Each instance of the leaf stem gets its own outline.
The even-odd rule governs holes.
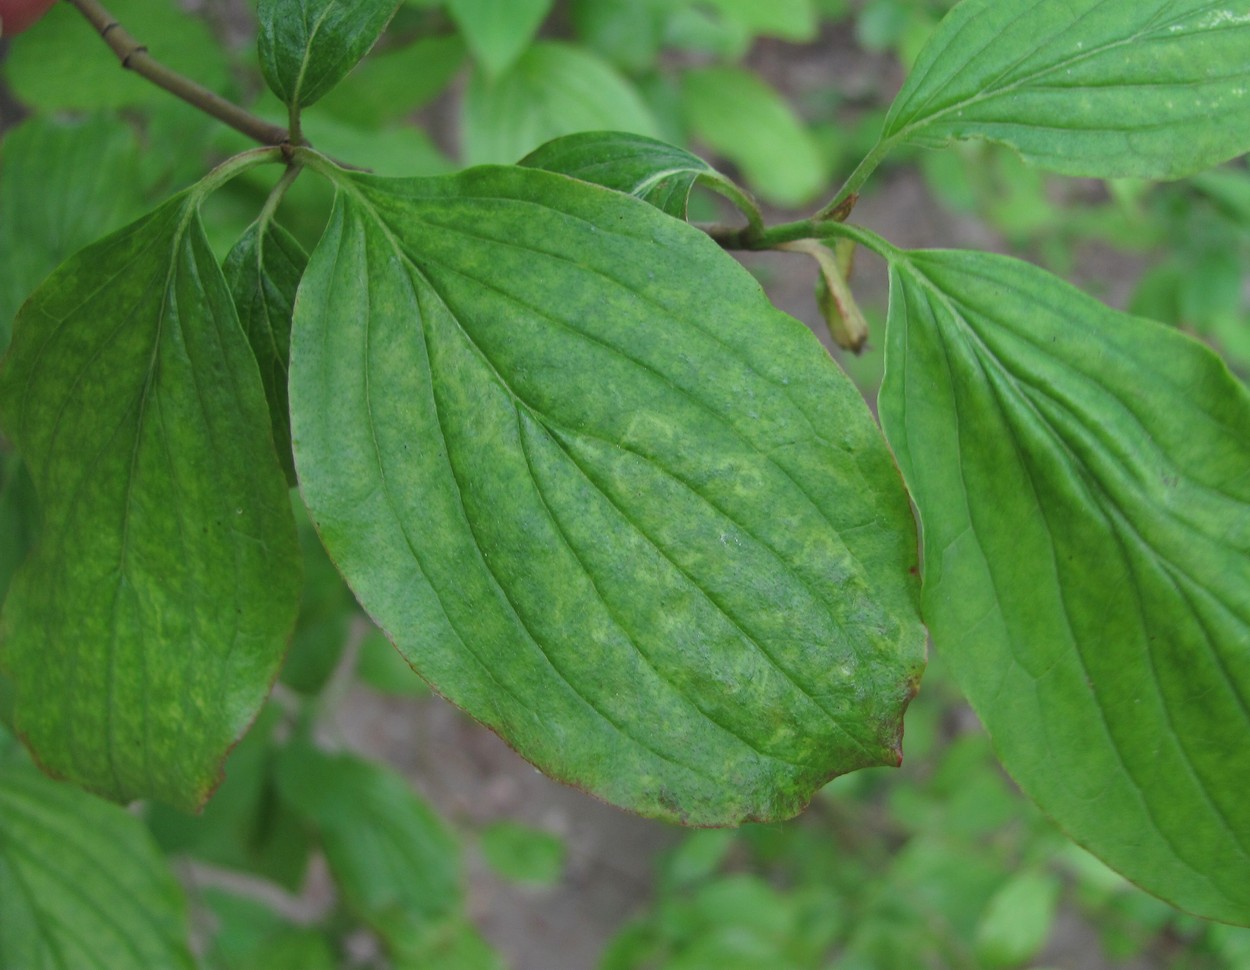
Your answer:
[[[832,201],[816,213],[813,219],[817,221],[842,220],[849,212],[848,202],[858,194],[860,190],[893,147],[895,139],[880,139],[874,147],[855,168]]]
[[[303,169],[303,164],[296,162],[290,162],[282,176],[271,191],[262,209],[258,219],[262,226],[267,225],[273,218],[287,191]]]
[[[251,149],[227,159],[218,165],[192,187],[191,191],[197,194],[201,199],[207,196],[243,172],[263,164],[281,163],[286,160],[287,153],[284,146],[274,145]]]
[[[716,225],[699,227],[725,250],[756,251],[782,248],[787,244],[803,240],[822,240],[832,238],[849,238],[888,260],[898,255],[898,249],[881,237],[867,229],[837,221],[822,220],[815,217],[769,227],[759,234],[752,233],[749,226],[745,228]]]
[[[268,123],[156,60],[147,51],[97,0],[68,0],[92,25],[118,57],[123,68],[131,70],[179,98],[263,145],[278,146],[290,143],[290,134],[280,126]]]

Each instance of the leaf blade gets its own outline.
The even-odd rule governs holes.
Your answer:
[[[260,381],[222,276],[200,226],[195,194],[187,192],[68,260],[25,304],[0,378],[0,412],[35,482],[44,518],[39,543],[13,581],[3,614],[3,663],[16,685],[15,724],[45,769],[119,801],[150,795],[193,810],[212,792],[225,754],[256,713],[279,667],[298,601],[298,554],[290,508],[274,450]]]
[[[1212,740],[1250,725],[1250,605],[1243,594],[1250,571],[1249,499],[1250,398],[1213,354],[1178,333],[1107,308],[1041,271],[1015,260],[978,253],[912,252],[892,256],[892,307],[880,409],[885,429],[920,512],[925,558],[924,611],[938,647],[946,651],[961,686],[989,729],[1005,766],[1023,787],[1072,837],[1138,884],[1185,909],[1221,920],[1250,921],[1250,900],[1243,881],[1250,817],[1237,794],[1250,753]]]
[[[646,136],[621,132],[581,132],[555,139],[541,146],[520,161],[519,165],[560,173],[641,198],[673,217],[686,219],[690,194],[696,185],[703,184],[729,198],[755,221],[761,218],[752,200],[739,188],[703,160],[685,150]]]
[[[553,0],[448,0],[448,13],[459,27],[474,56],[491,78],[496,77],[512,66],[530,44],[553,6]]]
[[[188,928],[183,895],[140,820],[73,787],[50,780],[23,762],[6,762],[0,772],[0,875],[6,890],[0,897],[0,963],[14,967],[72,966],[116,970],[144,970],[153,966],[190,970],[195,965],[187,944]]]
[[[297,108],[308,107],[333,88],[366,55],[383,32],[398,6],[400,0],[261,0],[257,12],[259,21],[258,50],[262,72],[269,87],[288,106]]]
[[[307,262],[307,256],[298,242],[277,223],[251,225],[227,256],[223,270],[243,327],[259,366],[270,413],[274,443],[289,484],[295,484],[293,459],[290,450],[288,389],[290,322],[299,281]]]
[[[342,197],[301,287],[292,349],[292,414],[301,487],[323,540],[366,608],[423,676],[546,771],[636,811],[709,824],[795,813],[830,774],[897,759],[898,718],[913,689],[924,652],[907,571],[915,540],[894,470],[862,402],[806,328],[770,309],[755,283],[702,234],[626,196],[534,170],[500,168],[434,180],[381,180],[339,175]],[[704,279],[708,292],[689,293],[689,279]]]
[[[1043,0],[1028,5],[966,0],[945,19],[926,46],[887,117],[881,142],[909,141],[939,145],[954,139],[982,137],[1012,146],[1031,162],[1071,176],[1180,178],[1250,151],[1250,73],[1244,53],[1250,43],[1250,2],[1212,3],[1207,0],[1155,0],[1130,6],[1087,0],[1072,3]]]

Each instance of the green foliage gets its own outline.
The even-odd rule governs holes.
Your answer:
[[[9,968],[71,966],[92,970],[141,970],[152,967],[189,969],[194,965],[188,946],[184,905],[179,889],[139,819],[74,787],[45,777],[9,744],[7,732],[0,732],[0,876],[0,964]]]
[[[764,198],[778,205],[795,206],[811,201],[826,183],[825,165],[811,134],[777,93],[749,72],[728,66],[688,71],[682,81],[683,107],[690,130],[703,142],[738,165]]]
[[[41,540],[12,583],[5,609],[5,669],[16,685],[15,724],[48,770],[120,801],[151,795],[194,810],[216,786],[221,759],[253,719],[280,665],[297,605],[299,572],[293,525],[254,362],[217,261],[209,250],[197,213],[199,196],[179,194],[137,222],[71,257],[24,305],[0,381],[0,405],[7,429],[26,460],[43,514]]]
[[[562,43],[541,42],[528,49],[505,73],[493,78],[481,70],[474,72],[466,95],[462,152],[470,163],[511,163],[546,142],[559,136],[587,130],[610,129],[645,135],[656,135],[655,122],[638,92],[608,64],[589,51]]]
[[[261,70],[271,91],[290,107],[297,110],[312,104],[342,80],[374,44],[395,11],[398,0],[262,0],[258,6],[259,29],[258,46]]]
[[[412,791],[400,776],[372,762],[344,754],[328,755],[308,744],[295,743],[283,750],[275,770],[278,789],[287,806],[316,834],[345,904],[379,935],[395,953],[414,955],[431,948],[444,923],[458,914],[461,898],[458,846],[439,819]]]
[[[488,863],[499,875],[515,882],[539,886],[548,886],[557,883],[561,877],[565,854],[565,844],[554,835],[509,822],[498,822],[484,829],[480,836],[481,849]]]
[[[447,0],[448,13],[458,25],[469,48],[487,76],[495,78],[511,67],[530,44],[539,27],[551,9],[553,0]]]
[[[1250,41],[1250,11],[1241,3],[1215,5],[1205,0],[1153,0],[1132,6],[1088,0],[1065,4],[1040,3],[1024,9],[994,0],[965,0],[942,24],[923,52],[891,109],[881,138],[884,144],[902,140],[936,145],[953,138],[983,137],[1013,146],[1029,161],[1071,175],[1173,178],[1187,175],[1250,150],[1250,69],[1244,54]]]
[[[103,109],[164,104],[169,96],[130,72],[119,70],[116,58],[69,5],[55,4],[36,28],[22,35],[22,43],[13,45],[4,65],[5,80],[23,102],[49,112],[67,109]],[[122,23],[142,24],[145,43],[162,57],[216,91],[227,86],[228,60],[204,22],[187,16],[173,0],[109,0],[110,12]],[[118,178],[116,185],[124,190],[129,179]]]
[[[648,909],[623,927],[605,950],[600,970],[667,970],[714,965],[875,970],[1070,966],[1078,959],[1093,967],[1138,958],[1147,966],[1169,951],[1186,970],[1238,970],[1237,948],[1250,940],[1250,931],[1192,920],[1141,892],[1071,843],[1021,797],[1005,778],[983,733],[957,727],[967,712],[940,662],[927,672],[922,692],[908,713],[908,738],[913,756],[900,771],[877,770],[841,777],[822,792],[803,819],[786,825],[757,825],[694,833],[660,860],[655,896]]]
[[[206,24],[167,2],[118,1],[114,12],[159,57],[212,89],[176,82],[186,105],[117,65],[67,3],[11,46],[2,77],[32,114],[0,142],[0,427],[0,713],[46,771],[113,800],[151,799],[141,814],[161,850],[250,879],[257,893],[194,890],[205,967],[338,967],[362,932],[376,941],[376,966],[499,967],[467,918],[458,837],[396,773],[326,742],[355,679],[392,695],[426,694],[425,679],[545,771],[623,807],[705,826],[790,817],[821,793],[806,823],[697,833],[666,861],[653,912],[626,929],[604,955],[605,968],[1014,967],[1050,959],[1057,914],[1084,914],[1116,959],[1169,940],[1202,970],[1239,966],[1247,936],[1173,911],[1250,926],[1250,818],[1240,791],[1250,770],[1250,397],[1236,376],[1250,374],[1250,176],[1242,162],[1203,172],[1250,149],[1250,2],[869,0],[740,0],[260,0],[257,58],[211,40]],[[6,732],[0,741],[0,961],[6,965],[190,966],[181,897],[136,817],[34,771]],[[1151,264],[1122,314],[1026,262],[972,251],[905,251],[847,220],[880,164],[946,145],[916,163],[947,207],[978,216],[1060,275],[1078,268],[1089,242],[1146,252]],[[755,40],[809,42],[835,29],[915,66],[893,104],[769,82],[750,65]],[[772,306],[726,249],[795,251],[817,262],[816,304],[838,344],[870,354],[845,366],[863,385],[884,365],[879,429],[855,387],[808,330]],[[555,837],[506,822],[480,832],[481,854],[504,877],[541,886],[560,880],[565,850]],[[907,714],[909,765],[899,783],[853,769],[900,762],[903,717],[925,666],[923,621],[990,735],[952,730],[958,695],[932,680],[941,702]],[[297,925],[270,900],[297,889],[318,853],[327,861],[336,897]],[[849,283],[858,247],[885,258],[890,305],[861,309]],[[208,119],[261,85],[271,89],[225,118],[273,144],[204,168],[244,144]],[[1012,791],[995,758],[1070,837],[1164,901],[1144,895],[1062,837]],[[412,116],[459,121],[464,171]],[[753,199],[799,207],[826,196],[819,213],[771,226]],[[1119,181],[1073,184],[1038,169]],[[172,84],[148,56],[128,65]],[[710,148],[720,167],[668,141]]]
[[[1250,437],[1250,396],[1211,352],[1171,330],[1117,313],[1023,262],[977,253],[903,253],[887,250],[892,276],[890,339],[880,405],[882,422],[920,512],[925,548],[925,616],[937,643],[952,643],[946,654],[1014,777],[1073,837],[1143,885],[1160,886],[1182,907],[1234,920],[1250,906],[1243,874],[1250,863],[1240,834],[1250,830],[1240,779],[1250,768],[1250,749],[1223,747],[1214,739],[1250,731],[1242,685],[1250,681],[1250,657],[1242,647],[1250,633],[1250,491],[1242,449]]]

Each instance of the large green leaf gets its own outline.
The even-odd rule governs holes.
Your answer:
[[[399,0],[261,0],[258,7],[258,50],[262,72],[270,89],[286,104],[295,107],[307,107],[331,90],[367,54],[384,30],[396,10]]]
[[[579,131],[608,129],[656,135],[656,124],[636,88],[604,61],[588,51],[566,44],[545,41],[529,48],[508,71],[493,80],[480,70],[471,78],[465,102],[464,153],[469,161],[511,163],[551,139]]]
[[[922,518],[925,620],[1015,779],[1072,837],[1146,889],[1190,911],[1221,920],[1250,922],[1250,805],[1244,793],[1250,767],[1250,528],[1250,396],[1211,352],[1175,331],[1109,309],[1039,269],[1004,257],[968,252],[893,252],[887,365],[879,412]]]
[[[252,720],[277,672],[298,604],[299,555],[285,483],[276,458],[261,380],[226,286],[199,222],[196,193],[183,193],[133,224],[73,256],[37,290],[21,311],[0,379],[0,417],[25,460],[39,497],[43,519],[39,543],[15,578],[4,606],[0,660],[16,686],[16,724],[44,768],[117,800],[151,796],[194,809],[212,792],[224,754]]]
[[[402,181],[335,173],[341,198],[301,285],[292,340],[292,426],[302,491],[326,546],[366,608],[426,679],[549,773],[639,812],[707,825],[794,815],[831,776],[867,765],[898,763],[900,715],[916,687],[925,649],[913,599],[914,525],[895,469],[863,401],[807,329],[772,308],[750,276],[702,233],[631,197],[551,173],[521,168],[482,168],[452,178]]]
[[[17,970],[40,970],[69,967],[79,970],[190,970],[195,965],[187,945],[188,930],[182,893],[139,819],[67,784],[52,781],[23,761],[6,760],[0,766],[0,966]]]
[[[447,0],[447,11],[459,27],[471,51],[484,68],[487,75],[494,77],[508,69],[529,45],[553,5],[553,0]]]
[[[1250,151],[1250,0],[1142,0],[1130,3],[1105,0],[965,0],[949,14],[923,50],[887,118],[881,141],[886,144],[907,141],[931,145],[957,138],[981,137],[1011,145],[1030,161],[1065,174],[1106,177],[1177,178]]]
[[[293,461],[290,449],[288,382],[290,328],[296,291],[308,258],[299,243],[279,225],[271,221],[253,223],[228,254],[223,270],[234,299],[241,323],[257,360],[269,408],[273,437],[280,461],[290,483],[295,484]]]

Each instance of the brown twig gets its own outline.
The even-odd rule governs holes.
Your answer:
[[[131,70],[165,90],[263,145],[281,146],[290,142],[287,129],[263,120],[159,62],[96,0],[67,0],[88,20],[118,57],[123,68]]]

